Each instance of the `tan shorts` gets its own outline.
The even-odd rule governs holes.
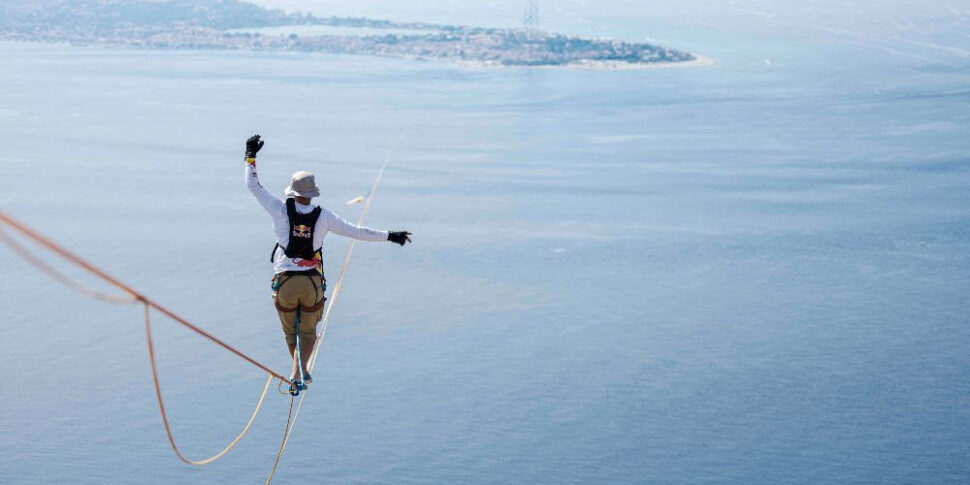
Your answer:
[[[296,344],[297,318],[299,314],[299,332],[301,340],[315,337],[318,323],[322,319],[324,302],[324,288],[321,275],[294,274],[284,273],[274,277],[274,285],[279,284],[278,289],[272,294],[279,316],[287,344]]]

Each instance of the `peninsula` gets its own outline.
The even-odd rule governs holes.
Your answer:
[[[151,1],[89,0],[82,2],[67,0],[37,0],[30,2],[0,2],[0,40],[67,43],[71,44],[150,49],[218,49],[338,53],[448,60],[502,66],[566,66],[628,68],[655,67],[696,64],[700,59],[690,53],[650,44],[586,38],[527,29],[484,28],[342,17],[318,17],[308,13],[289,13],[237,0],[173,0]]]

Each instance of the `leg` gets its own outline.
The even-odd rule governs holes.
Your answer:
[[[323,316],[323,289],[321,276],[313,276],[304,279],[304,284],[308,284],[300,300],[301,309],[300,314],[299,334],[302,368],[304,376],[308,373],[309,361],[315,348],[317,327]]]
[[[288,350],[288,354],[292,360],[291,369],[291,378],[298,378],[300,374],[296,366],[296,336],[297,314],[296,309],[299,305],[299,289],[294,287],[297,281],[287,281],[292,277],[288,276],[283,276],[283,284],[273,295],[275,305],[277,309]]]
[[[287,345],[288,349],[288,353],[292,359],[291,370],[291,380],[297,380],[300,376],[296,366],[296,354],[295,356],[296,343],[289,343],[288,341]]]
[[[313,351],[316,338],[315,332],[316,324],[313,320],[304,323],[304,319],[308,317],[311,319],[316,317],[313,312],[304,315],[301,309],[296,312],[296,328],[298,335],[297,341],[295,345],[289,347],[290,353],[294,360],[292,380],[306,381],[305,375],[308,373],[308,362]],[[294,353],[298,345],[300,354],[298,362]],[[297,372],[296,363],[300,364],[300,372]],[[310,325],[312,321],[314,324]]]
[[[307,362],[312,354],[316,338],[317,323],[322,319],[322,305],[316,304],[322,297],[319,279],[312,279],[301,275],[288,277],[274,296],[276,305],[286,338],[288,350],[293,363],[292,368],[291,378],[302,380],[302,376],[307,370]],[[297,337],[299,331],[299,347],[301,368],[296,367]]]
[[[311,356],[314,346],[316,340],[315,336],[309,337],[302,334],[300,336],[300,357],[302,365],[302,370],[304,374],[307,372],[307,363]]]

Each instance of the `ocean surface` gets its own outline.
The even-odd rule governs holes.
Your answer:
[[[762,30],[625,22],[609,33],[638,41],[650,38],[715,59],[713,67],[632,71],[463,68],[445,63],[342,55],[197,51],[152,51],[0,43],[0,208],[282,373],[289,365],[270,293],[271,221],[244,187],[243,141],[255,132],[267,140],[258,162],[263,185],[280,194],[293,171],[311,169],[322,189],[321,203],[353,221],[362,209],[343,202],[366,193],[383,160],[389,162],[366,225],[414,232],[412,246],[362,242],[355,250],[302,413],[277,472],[275,483],[448,484],[969,483],[970,477],[970,54],[965,23],[918,19],[920,23],[849,33],[773,26]],[[167,445],[152,388],[140,308],[93,301],[60,285],[0,246],[0,483],[263,483],[279,447],[290,399],[272,390],[253,429],[226,458],[202,469],[179,463]],[[163,390],[175,437],[191,458],[218,451],[244,424],[266,379],[264,373],[156,313],[153,322]],[[332,288],[349,243],[331,234],[323,245]],[[603,18],[571,31],[603,33]],[[69,265],[59,266],[78,279],[109,291]]]

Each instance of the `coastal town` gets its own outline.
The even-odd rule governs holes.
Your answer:
[[[683,63],[697,60],[692,54],[650,44],[586,38],[522,28],[516,29],[486,28],[397,22],[359,18],[317,17],[312,15],[271,10],[237,0],[190,2],[178,0],[158,2],[125,2],[103,0],[81,4],[64,1],[49,0],[30,6],[0,6],[0,40],[60,43],[79,45],[150,49],[208,49],[336,53],[447,60],[509,66],[562,66],[606,63],[636,66]],[[326,26],[344,29],[308,35],[276,29],[279,33],[267,33],[260,30],[280,26]]]

